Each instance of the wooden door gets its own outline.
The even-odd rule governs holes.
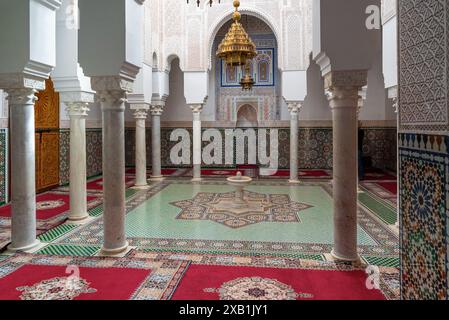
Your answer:
[[[59,185],[59,94],[55,92],[51,79],[46,81],[46,89],[36,94],[38,100],[35,105],[36,149],[36,188],[38,193],[51,189]]]

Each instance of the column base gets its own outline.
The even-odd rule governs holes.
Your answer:
[[[20,251],[23,252],[29,253],[33,253],[37,251],[42,248],[46,244],[42,244],[37,238],[33,243],[27,246],[19,247],[14,247],[13,244],[12,244],[7,247],[7,251],[12,253]]]
[[[359,262],[361,261],[359,255],[356,255],[356,257],[343,257],[336,254],[334,250],[332,250],[330,254],[332,258],[336,261],[349,262]]]
[[[191,182],[201,182],[203,180],[200,176],[200,178],[195,178],[195,177],[191,179]]]
[[[147,183],[147,185],[136,185],[132,187],[131,188],[131,189],[138,190],[146,190],[150,189],[150,187]]]
[[[289,178],[288,183],[293,184],[301,184],[301,181],[297,179],[290,179]]]
[[[86,214],[86,216],[74,217],[69,217],[66,223],[69,224],[84,225],[90,222],[95,219],[92,217],[88,215],[90,214]]]
[[[98,256],[103,257],[124,257],[135,247],[130,247],[128,242],[126,242],[126,245],[120,248],[114,249],[107,249],[103,247],[102,248],[100,252],[99,251]]]
[[[163,181],[165,178],[162,176],[150,176],[150,181],[155,182]]]

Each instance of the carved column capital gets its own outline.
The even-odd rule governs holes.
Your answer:
[[[162,115],[164,110],[164,106],[162,105],[151,105],[150,110],[152,116],[160,116]]]
[[[291,114],[294,115],[295,115],[299,114],[302,108],[302,103],[300,102],[287,102],[288,109]]]
[[[73,117],[83,118],[87,118],[88,114],[90,110],[88,106],[89,104],[85,102],[66,102],[66,107],[67,105],[66,111],[71,119]]]
[[[134,112],[134,119],[139,120],[146,120],[147,118],[148,113],[148,109],[135,109]]]
[[[203,104],[193,104],[191,105],[190,106],[190,107],[193,113],[196,114],[200,114],[202,112],[203,108]]]
[[[29,88],[22,88],[18,89],[5,89],[5,92],[8,94],[7,98],[9,105],[28,105],[33,104],[38,100],[35,94],[37,90]]]

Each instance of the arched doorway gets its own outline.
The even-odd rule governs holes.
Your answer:
[[[251,66],[250,71],[255,81],[255,85],[251,91],[242,91],[240,81],[244,74],[244,70],[239,67],[227,66],[224,61],[216,57],[214,53],[225,36],[232,24],[231,19],[224,23],[217,31],[213,40],[211,60],[211,74],[209,87],[211,93],[209,98],[214,100],[216,108],[215,112],[217,120],[230,123],[237,123],[240,121],[238,116],[239,108],[247,104],[253,106],[253,110],[245,108],[241,112],[249,113],[247,116],[257,114],[256,122],[260,125],[269,122],[280,120],[281,108],[281,92],[280,73],[278,65],[278,42],[277,37],[271,26],[258,17],[248,14],[243,14],[241,22],[249,35],[256,45],[257,49],[257,55],[253,60]]]
[[[253,128],[257,128],[258,126],[258,117],[256,108],[252,105],[248,104],[244,104],[238,109],[237,116],[237,120],[236,127],[241,128],[246,128],[250,127]]]

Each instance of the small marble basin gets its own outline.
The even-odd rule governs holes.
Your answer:
[[[244,176],[242,176],[241,172],[238,172],[236,176],[231,177],[227,178],[227,180],[228,184],[235,187],[236,188],[235,195],[235,204],[239,207],[248,205],[244,198],[244,187],[250,185],[253,180],[252,178]]]
[[[238,172],[236,176],[234,176],[227,178],[228,184],[232,185],[233,186],[242,186],[244,187],[250,184],[253,180],[251,177],[243,176],[242,176],[241,172]]]

